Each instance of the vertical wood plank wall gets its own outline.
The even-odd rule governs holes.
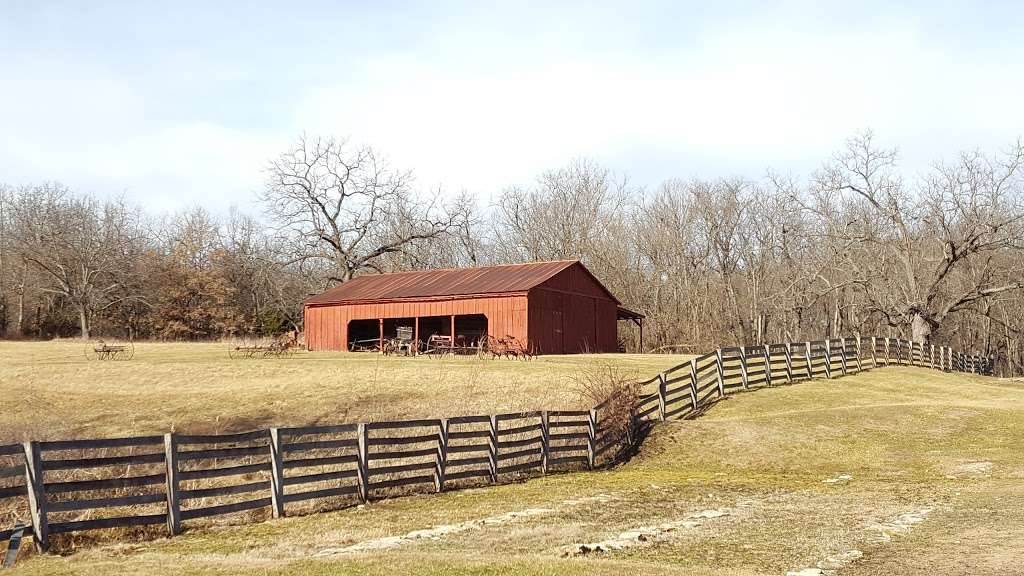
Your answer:
[[[499,294],[488,296],[436,298],[411,301],[391,302],[311,305],[305,308],[306,347],[315,351],[346,351],[348,325],[351,320],[361,320],[480,314],[488,317],[488,335],[496,337],[512,336],[521,341],[530,341],[539,353],[547,354],[615,352],[617,348],[617,301],[583,266],[571,266],[525,293]]]
[[[527,297],[523,295],[504,296],[401,302],[306,306],[305,311],[305,327],[307,348],[316,351],[339,351],[347,349],[347,334],[349,322],[353,320],[404,318],[478,314],[484,314],[488,320],[488,334],[499,337],[511,335],[523,340],[527,339]]]

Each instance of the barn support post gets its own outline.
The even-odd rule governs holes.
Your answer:
[[[419,327],[419,323],[420,317],[416,316],[414,319],[414,344],[413,355],[418,355],[419,353],[420,342]]]
[[[33,527],[33,539],[36,549],[40,552],[46,552],[49,548],[49,538],[50,534],[47,511],[47,502],[44,481],[40,445],[34,441],[26,441],[24,445],[26,479],[28,498]]]
[[[380,317],[379,322],[379,342],[378,349],[381,354],[384,350],[384,319]]]
[[[644,350],[643,341],[644,341],[643,334],[643,318],[640,318],[638,322],[639,330],[639,353],[643,354]]]
[[[455,315],[450,315],[450,334],[452,341],[452,345],[455,346],[455,332],[456,328],[455,321]]]

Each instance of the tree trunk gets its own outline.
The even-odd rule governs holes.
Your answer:
[[[932,330],[931,323],[920,313],[915,313],[912,320],[912,340],[922,344],[928,344],[930,341]]]
[[[85,306],[79,306],[79,314],[81,333],[81,339],[86,340],[90,339],[90,328],[89,324],[88,311]]]
[[[19,338],[24,335],[24,319],[25,315],[24,311],[25,301],[25,294],[23,289],[18,291],[17,305],[16,328],[16,334]]]

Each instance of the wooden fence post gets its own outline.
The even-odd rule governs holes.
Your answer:
[[[856,361],[858,373],[863,370],[862,359],[862,339],[860,334],[858,333],[856,340]]]
[[[437,450],[435,473],[435,487],[437,492],[443,492],[446,478],[446,471],[448,455],[449,431],[449,419],[441,419],[439,423],[438,452]]]
[[[764,367],[766,380],[766,384],[770,387],[772,386],[772,364],[770,346],[769,344],[764,344]]]
[[[46,552],[49,548],[49,528],[47,510],[47,499],[45,491],[40,445],[34,441],[24,442],[26,481],[28,498],[33,527],[33,539],[36,549],[40,552]]]
[[[886,337],[884,340],[884,365],[887,366],[890,364],[890,338]]]
[[[497,469],[498,447],[498,423],[496,415],[490,415],[490,427],[488,460],[491,480],[492,484],[497,482]]]
[[[269,429],[270,437],[271,461],[271,493],[272,515],[275,518],[281,518],[285,516],[284,503],[284,490],[283,457],[279,429],[275,427]]]
[[[742,382],[743,387],[745,390],[749,389],[748,373],[746,353],[745,346],[739,346],[740,356],[740,362]]]
[[[788,341],[785,345],[785,355],[786,375],[787,383],[792,383],[793,379],[792,354],[792,343]]]
[[[593,470],[595,465],[596,451],[597,417],[597,410],[593,408],[589,410],[588,417],[588,428],[587,449],[588,469]]]
[[[697,398],[697,373],[696,358],[690,360],[690,391],[691,403],[693,411],[696,411],[698,407]]]
[[[832,378],[831,369],[831,340],[827,337],[824,342],[825,342],[825,361],[824,365],[826,378],[830,379]]]
[[[357,474],[359,485],[359,497],[362,502],[367,502],[369,497],[369,478],[368,455],[368,432],[365,423],[357,423],[357,430],[358,454],[357,470]]]
[[[541,443],[542,455],[541,464],[542,474],[546,474],[548,469],[548,463],[550,452],[549,423],[549,415],[547,410],[541,411]]]
[[[877,349],[876,342],[877,344],[877,338],[873,336],[871,338],[871,349],[872,365],[872,369],[877,368],[878,364],[877,355],[876,353]]]
[[[808,379],[812,379],[813,377],[812,361],[811,348],[811,342],[807,340],[805,347],[806,370]]]
[[[658,376],[658,383],[659,417],[661,421],[666,421],[666,391],[667,385],[666,378],[664,373],[660,373]]]
[[[181,528],[178,465],[178,448],[176,436],[172,433],[166,433],[164,437],[167,503],[167,523],[169,535],[173,536],[181,533]]]
[[[841,367],[842,375],[845,376],[847,375],[847,351],[846,338],[843,336],[840,340],[841,346]]]
[[[724,368],[722,352],[720,347],[716,352],[716,358],[718,381],[718,386],[720,397],[725,397],[724,382]]]

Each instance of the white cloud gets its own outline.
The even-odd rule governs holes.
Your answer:
[[[0,64],[0,179],[16,182],[54,178],[88,191],[120,193],[164,210],[198,203],[218,210],[233,204],[248,208],[263,179],[262,168],[300,132],[347,136],[380,149],[399,167],[414,169],[422,186],[490,193],[584,155],[631,174],[634,182],[651,186],[670,176],[759,176],[768,166],[802,173],[822,162],[852,133],[870,126],[884,142],[899,145],[911,170],[966,147],[996,148],[1019,136],[1023,112],[1017,102],[1024,80],[1014,71],[1024,52],[1019,38],[997,43],[966,42],[957,22],[925,22],[912,13],[877,10],[870,20],[820,13],[798,3],[787,13],[722,14],[704,20],[657,7],[643,18],[611,19],[625,9],[603,10],[579,19],[572,9],[542,17],[466,15],[459,9],[431,20],[412,41],[398,36],[368,47],[365,34],[294,37],[219,38],[217,45],[233,45],[232,54],[201,59],[201,47],[184,59],[150,45],[146,58],[166,52],[168,61],[122,63],[133,54],[79,51],[76,45],[57,52],[1,54]]]

